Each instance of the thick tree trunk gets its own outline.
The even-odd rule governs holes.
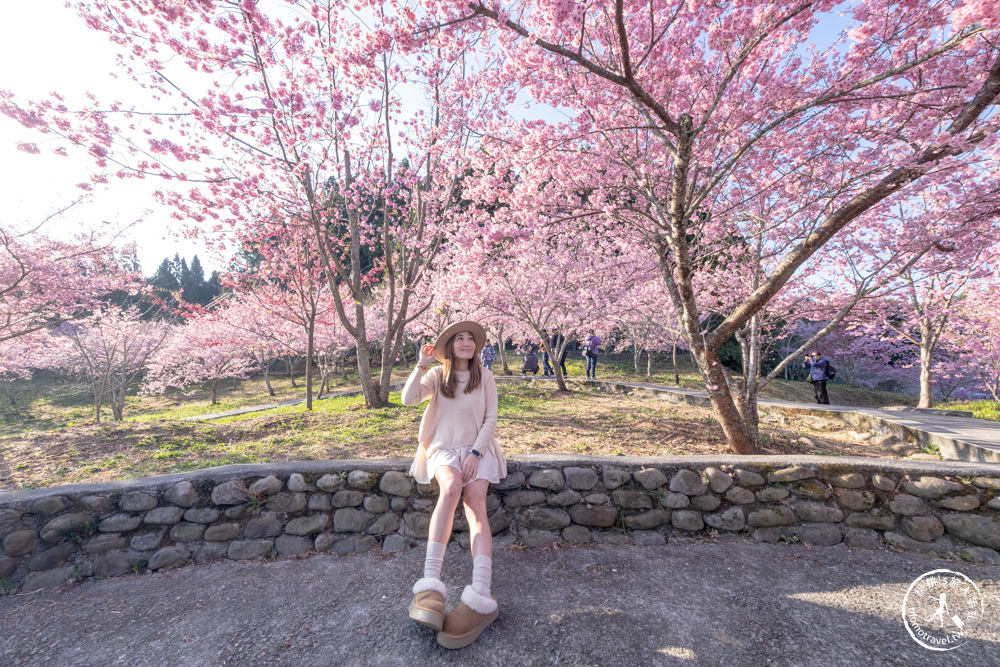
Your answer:
[[[554,355],[550,353],[551,364],[554,371],[558,389],[561,391],[568,391],[568,390],[559,360],[563,358],[566,353],[566,349],[569,343],[569,339],[567,336],[562,344],[558,349],[553,351]]]
[[[745,389],[743,397],[738,406],[739,407],[744,431],[754,444],[755,453],[759,453],[758,448],[760,440],[759,425],[758,395],[756,389],[752,387]]]
[[[212,380],[211,401],[211,405],[217,405],[217,386],[219,381],[218,376]]]
[[[723,368],[717,357],[717,352],[713,350],[703,350],[704,357],[700,361],[699,366],[707,379],[706,386],[708,396],[725,434],[728,444],[736,454],[758,454],[755,435],[745,422],[745,412],[751,409],[750,405],[744,405],[742,410],[737,405],[732,394]],[[755,413],[756,407],[755,401],[752,408]],[[755,415],[751,422],[756,422]]]
[[[125,394],[128,387],[122,387],[121,391],[118,396],[114,398],[112,402],[113,418],[114,421],[123,421],[124,417],[124,410]]]
[[[263,371],[265,383],[268,391],[269,396],[275,396],[276,394],[271,384],[269,373],[270,371],[270,362],[263,364]]]
[[[386,407],[388,402],[382,399],[380,389],[380,383],[372,377],[371,358],[371,350],[368,343],[363,313],[358,312],[362,308],[358,305],[355,310],[358,320],[357,330],[358,334],[355,338],[357,346],[357,352],[359,379],[367,408],[377,408]]]
[[[717,391],[709,391],[709,398],[715,410],[726,437],[728,443],[735,453],[749,455],[759,453],[753,440],[746,430],[741,414],[728,390],[729,389]]]
[[[507,359],[505,339],[502,336],[498,338],[497,345],[498,352],[501,362],[504,376],[511,374]]]
[[[918,347],[920,364],[919,379],[919,398],[917,408],[931,408],[933,400],[932,393],[932,373],[933,355],[940,333],[944,327],[944,321],[935,326],[927,316],[922,316],[919,321],[920,338]]]
[[[919,393],[918,408],[931,408],[933,403],[932,396],[932,351],[926,344],[926,338],[921,341],[920,352]]]
[[[646,357],[647,355],[647,377],[650,378],[652,377],[652,354],[653,354],[651,350],[647,350]]]
[[[112,408],[113,421],[123,421],[123,400],[121,405],[113,394],[110,404],[111,410]]]

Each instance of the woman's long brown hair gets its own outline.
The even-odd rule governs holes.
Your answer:
[[[444,373],[444,380],[441,385],[441,391],[444,396],[448,398],[455,398],[458,380],[456,374],[452,373],[453,344],[456,336],[463,332],[456,332],[448,341],[445,347],[444,354],[445,359],[443,363]],[[480,366],[475,356],[469,362],[469,368],[470,376],[465,388],[464,393],[471,393],[477,389],[481,381],[482,375]]]

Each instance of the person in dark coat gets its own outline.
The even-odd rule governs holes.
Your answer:
[[[830,365],[829,359],[823,356],[818,350],[814,350],[811,354],[806,355],[803,367],[810,369],[810,379],[814,388],[814,395],[818,404],[830,404],[827,392],[826,383],[829,378],[828,370]]]
[[[522,378],[526,378],[527,372],[531,372],[533,377],[536,377],[539,370],[539,364],[537,355],[532,347],[529,347],[525,354],[521,364]]]
[[[543,367],[543,376],[547,377],[554,374],[554,371],[550,362],[550,353],[544,349],[544,344],[543,347],[542,359]],[[549,336],[546,329],[542,329],[542,333],[545,339],[548,340]],[[554,348],[550,348],[554,354]]]

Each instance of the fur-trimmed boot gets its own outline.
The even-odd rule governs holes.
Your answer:
[[[424,577],[417,581],[413,587],[414,597],[409,606],[409,618],[436,631],[441,631],[443,626],[447,588],[439,579]]]
[[[481,595],[470,586],[466,586],[461,597],[461,602],[445,619],[443,628],[437,635],[438,643],[443,647],[449,649],[458,649],[467,646],[475,641],[480,635],[496,618],[498,614],[498,604],[494,598]]]

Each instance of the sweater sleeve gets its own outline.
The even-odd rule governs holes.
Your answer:
[[[486,403],[483,423],[478,433],[474,447],[478,451],[482,452],[493,443],[498,417],[498,395],[494,376],[489,372],[483,372],[482,380]]]
[[[426,372],[422,372],[418,365],[413,371],[405,384],[401,393],[401,400],[404,406],[414,406],[432,397],[436,388],[436,378],[440,373],[437,367]]]

